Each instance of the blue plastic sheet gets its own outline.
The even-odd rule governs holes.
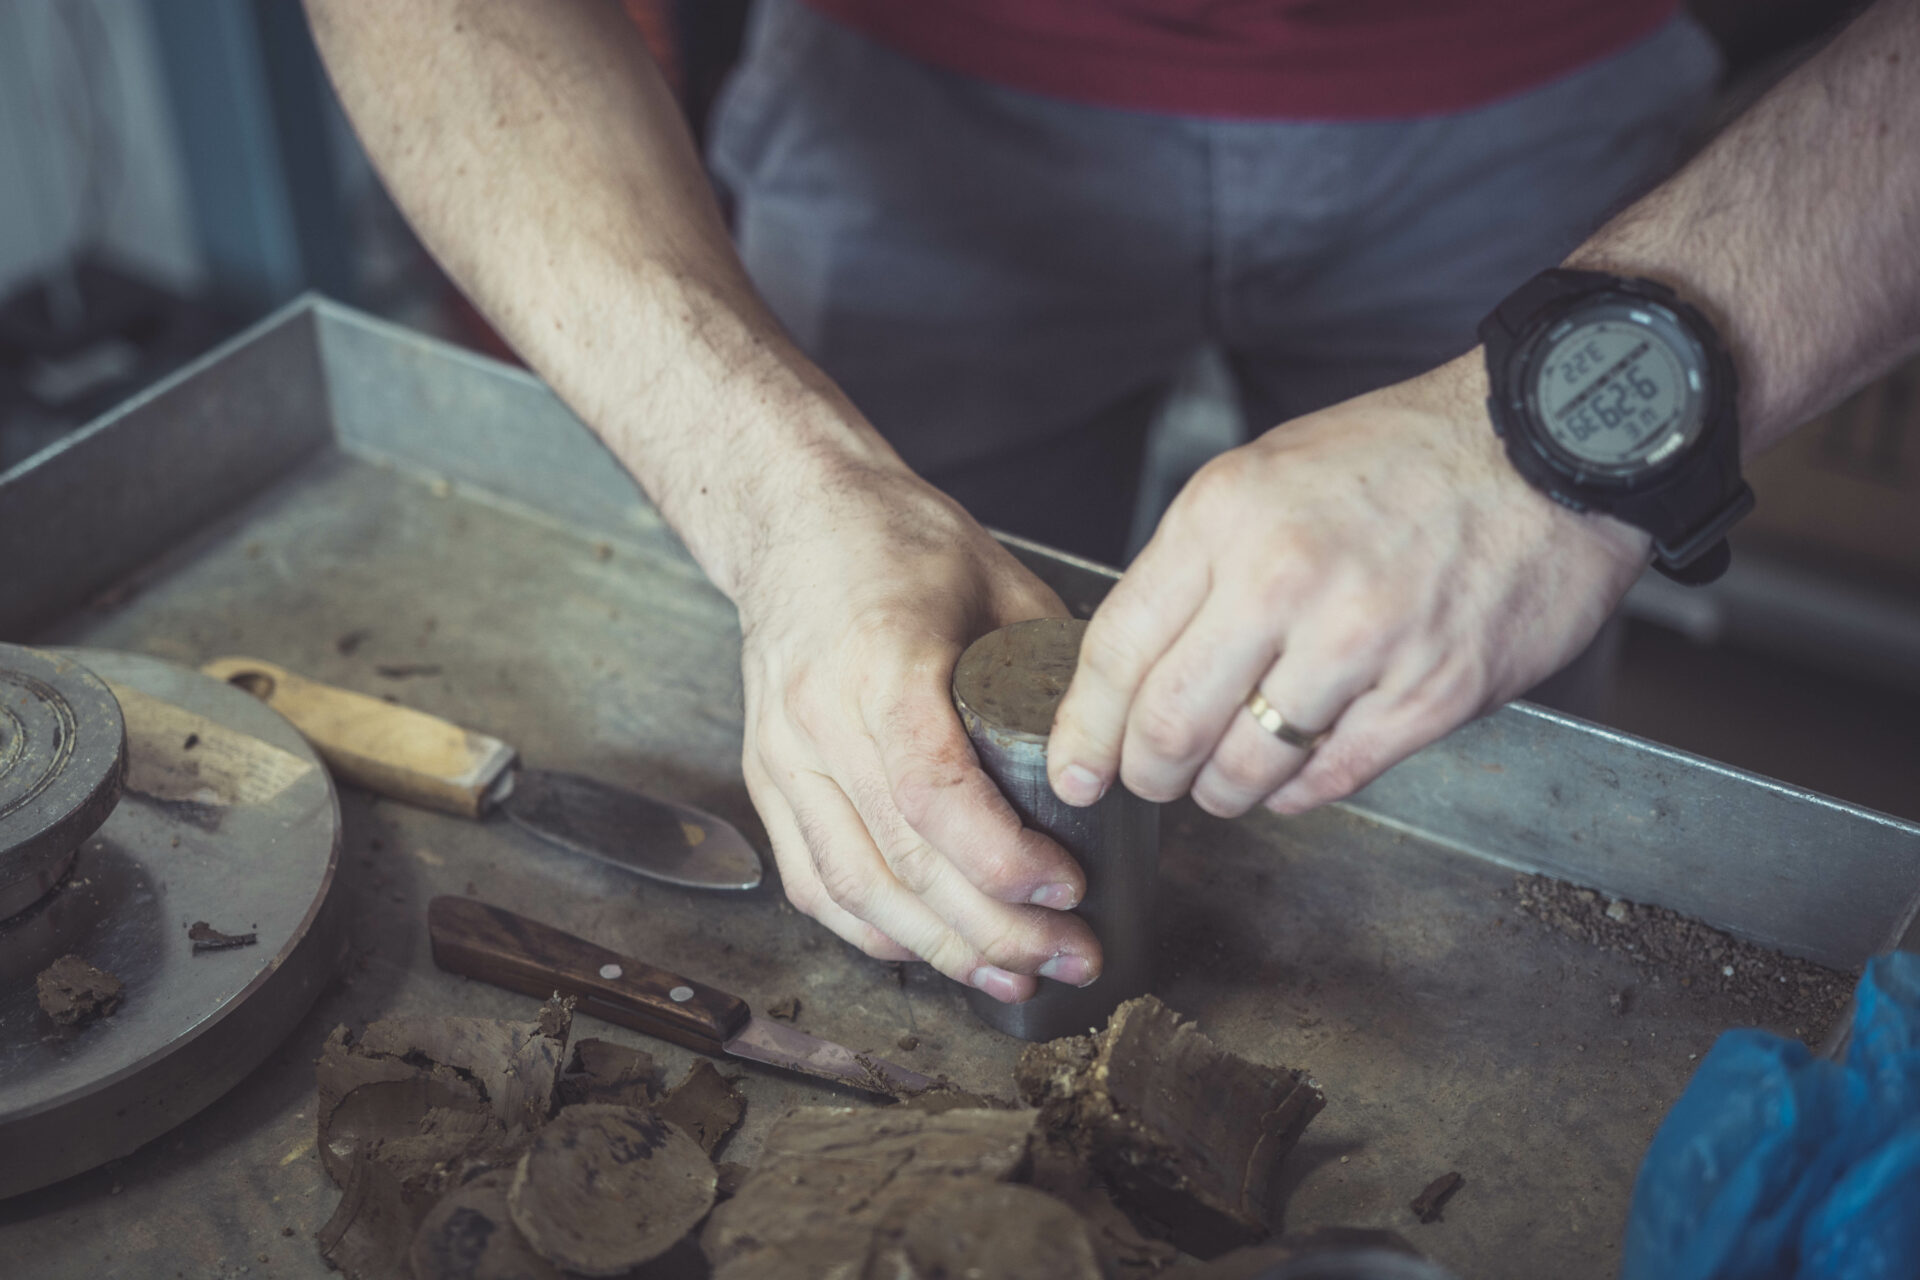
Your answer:
[[[1920,954],[1896,953],[1871,960],[1858,986],[1851,1042],[1844,1064],[1818,1059],[1800,1043],[1755,1030],[1728,1032],[1717,1041],[1652,1141],[1635,1187],[1622,1266],[1622,1280],[1920,1280]]]

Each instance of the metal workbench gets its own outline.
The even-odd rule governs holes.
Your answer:
[[[1289,1225],[1391,1225],[1467,1277],[1611,1276],[1634,1168],[1701,1051],[1740,1013],[1717,993],[1642,986],[1630,1016],[1616,1016],[1607,997],[1637,979],[1628,961],[1519,922],[1503,891],[1519,867],[1676,908],[1753,939],[1836,966],[1856,966],[1883,940],[1920,885],[1920,828],[1519,704],[1472,725],[1399,767],[1349,804],[1297,819],[1214,820],[1183,804],[1166,813],[1160,994],[1234,1051],[1312,1070],[1329,1100],[1286,1170]],[[236,652],[416,705],[508,739],[533,763],[596,774],[713,809],[764,842],[738,774],[741,716],[735,616],[595,439],[534,378],[316,299],[294,305],[110,416],[0,477],[0,639],[137,650],[189,664]],[[776,883],[737,898],[634,883],[498,825],[464,822],[343,790],[341,893],[353,946],[340,978],[268,1063],[203,1113],[123,1161],[0,1204],[0,1258],[21,1277],[327,1275],[310,1236],[338,1199],[313,1153],[313,1057],[330,1028],[394,1014],[448,1012],[527,1017],[535,1002],[438,972],[428,956],[423,907],[433,893],[474,892],[763,1002],[798,994],[801,1027],[1003,1095],[1020,1045],[973,1022],[959,990],[923,968],[869,961],[785,906]],[[747,1069],[748,1118],[726,1155],[749,1162],[767,1127],[788,1105],[845,1098],[770,1071]],[[1035,548],[1015,548],[1077,607],[1091,607],[1112,575]],[[1442,1223],[1415,1226],[1405,1202],[1449,1168],[1468,1179]],[[577,1032],[647,1044],[676,1076],[688,1053],[583,1019]],[[384,680],[375,664],[432,663],[439,675]]]

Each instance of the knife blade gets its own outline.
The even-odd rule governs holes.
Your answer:
[[[713,814],[578,775],[524,767],[510,744],[424,712],[301,677],[271,663],[247,657],[224,657],[205,664],[201,671],[245,689],[288,719],[314,746],[338,778],[396,800],[480,821],[500,810],[515,825],[548,843],[666,883],[701,889],[752,890],[761,883],[763,872],[758,852],[734,826]]]
[[[432,898],[427,911],[433,960],[440,968],[543,999],[555,992],[576,997],[578,1011],[710,1055],[726,1054],[882,1096],[903,1097],[940,1087],[936,1081],[898,1065],[757,1016],[738,997],[598,945],[557,928],[473,898],[445,895]]]

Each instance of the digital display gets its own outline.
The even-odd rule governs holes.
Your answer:
[[[1602,471],[1633,471],[1663,461],[1688,445],[1700,430],[1702,415],[1696,380],[1690,380],[1680,333],[1666,334],[1672,322],[1638,315],[1594,319],[1553,337],[1538,363],[1533,397],[1538,419],[1552,443],[1584,467]]]

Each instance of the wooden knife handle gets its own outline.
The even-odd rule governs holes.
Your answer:
[[[434,960],[441,968],[543,999],[556,991],[579,998],[578,1011],[708,1054],[718,1054],[752,1016],[744,1001],[499,907],[465,897],[437,896],[428,903],[428,922]]]
[[[469,818],[478,818],[490,804],[516,754],[502,741],[417,710],[300,677],[270,663],[246,657],[224,657],[205,664],[201,671],[248,691],[289,720],[317,750],[338,778],[400,801]]]

